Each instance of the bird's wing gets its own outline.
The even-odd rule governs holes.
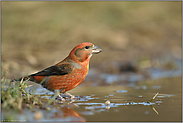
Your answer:
[[[64,64],[55,65],[47,68],[41,71],[31,75],[29,76],[45,76],[60,75],[64,75],[72,72],[72,71],[74,67],[72,64],[68,63],[62,63]]]

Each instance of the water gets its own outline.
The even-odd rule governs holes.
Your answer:
[[[175,77],[171,78],[167,78],[154,80],[150,80],[142,81],[133,85],[111,85],[107,86],[87,87],[80,86],[70,91],[70,93],[81,98],[72,102],[61,103],[57,103],[57,105],[52,104],[49,106],[50,110],[35,109],[33,112],[27,109],[23,110],[23,112],[19,114],[14,114],[18,121],[20,120],[25,121],[34,121],[38,120],[35,116],[37,112],[41,112],[41,117],[39,120],[43,121],[89,121],[87,122],[93,121],[104,122],[102,121],[110,122],[121,121],[119,122],[128,121],[150,121],[148,122],[155,121],[181,121],[182,117],[181,112],[182,112],[181,99],[182,95],[181,88],[181,77]],[[44,93],[49,94],[41,97],[46,99],[52,95],[52,93],[40,87],[39,86],[35,94],[42,94]],[[157,96],[152,102],[148,102],[158,91],[159,93]],[[5,117],[6,112],[1,117]]]
[[[144,85],[145,82],[138,85],[132,87],[126,86],[127,87],[121,86],[117,86],[95,87],[88,87],[82,90],[73,90],[73,92],[82,94],[92,93],[94,99],[86,102],[75,102],[74,104],[78,105],[79,107],[75,109],[86,121],[113,121],[141,121],[181,121],[182,117],[181,112],[182,112],[181,99],[182,95],[181,94],[181,77],[177,78],[163,79],[152,81],[154,80],[146,81],[146,85]],[[147,103],[157,92],[159,92],[158,96],[150,103]],[[106,100],[108,100],[112,103],[108,106],[106,106],[105,103]],[[135,88],[138,86],[140,88]],[[114,96],[109,96],[112,94]],[[146,86],[146,89],[143,87]]]

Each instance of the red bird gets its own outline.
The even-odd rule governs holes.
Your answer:
[[[83,42],[85,43],[82,43],[73,48],[69,55],[63,60],[60,62],[56,64],[41,71],[34,74],[29,75],[22,80],[25,80],[29,79],[29,81],[32,81],[42,85],[45,88],[49,90],[54,92],[56,95],[62,99],[62,98],[60,95],[60,93],[64,93],[78,86],[86,77],[88,73],[89,69],[89,63],[90,59],[94,53],[95,54],[99,53],[102,51],[99,47],[94,45],[94,44],[87,42]],[[19,82],[22,79],[18,79]],[[68,94],[69,95],[72,97],[72,95]]]

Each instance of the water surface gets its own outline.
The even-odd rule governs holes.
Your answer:
[[[20,114],[14,114],[14,118],[18,121],[35,121],[39,119],[34,118],[40,114],[41,114],[39,120],[43,121],[92,121],[96,121],[100,122],[105,121],[109,121],[113,122],[118,121],[122,122],[125,121],[150,121],[148,122],[155,121],[182,121],[182,116],[181,112],[182,112],[181,100],[182,95],[181,88],[182,87],[181,82],[181,77],[176,77],[172,78],[167,78],[154,80],[150,80],[142,81],[133,85],[129,84],[121,85],[113,85],[92,87],[88,87],[80,86],[70,91],[70,93],[77,96],[78,98],[77,100],[70,102],[61,103],[58,102],[54,104],[49,105],[50,110],[36,109],[32,111],[25,108]],[[41,87],[37,88],[35,95],[39,93],[42,98],[47,100],[53,93],[46,90]],[[157,96],[152,102],[148,102],[158,91],[159,93]],[[2,117],[5,118],[9,111],[2,113]],[[104,103],[108,100],[109,104]],[[9,113],[13,114],[12,112]]]

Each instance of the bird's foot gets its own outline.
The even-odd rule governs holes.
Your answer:
[[[69,96],[71,100],[72,99],[75,99],[75,96],[70,94],[71,93],[66,92],[66,96]]]
[[[76,96],[71,95],[70,93],[66,92],[67,93],[63,93],[59,95],[67,101],[74,101],[75,97]]]
[[[51,98],[55,98],[55,100],[64,101],[66,100],[60,95],[60,91],[59,90],[55,90],[54,93],[55,94],[51,96]]]
[[[65,102],[66,100],[67,99],[63,99],[65,98],[60,95],[58,95],[55,99],[55,100],[59,100]]]
[[[55,100],[64,101],[62,102],[66,101],[61,95],[57,95],[55,98]],[[53,95],[49,98],[52,98],[56,95]]]
[[[55,100],[58,100],[63,102],[68,101],[75,101],[76,97],[67,92],[65,93],[60,93],[60,91],[59,90],[55,90],[54,93],[54,94],[51,98],[55,97]]]

